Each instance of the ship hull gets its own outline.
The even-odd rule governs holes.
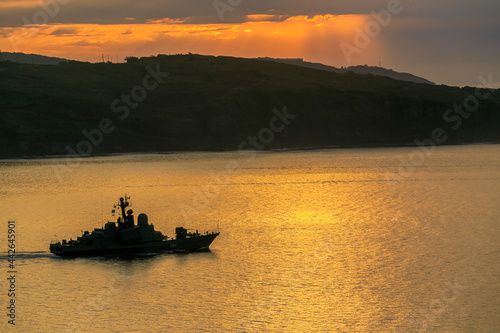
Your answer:
[[[50,252],[61,257],[81,257],[104,256],[115,256],[141,254],[175,252],[188,252],[208,250],[210,245],[220,233],[211,233],[213,234],[203,235],[181,239],[175,239],[144,243],[130,244],[118,244],[103,246],[79,245],[72,245],[50,244]]]

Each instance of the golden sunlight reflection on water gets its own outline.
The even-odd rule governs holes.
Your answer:
[[[387,172],[398,172],[398,156],[407,156],[414,148],[368,149],[260,153],[253,161],[236,153],[202,153],[139,155],[87,158],[58,179],[53,168],[62,160],[0,161],[0,194],[3,220],[16,219],[18,286],[18,329],[35,332],[55,331],[130,332],[161,331],[198,332],[417,332],[423,329],[429,332],[448,332],[493,331],[498,328],[500,282],[498,230],[500,170],[499,145],[442,147],[400,182],[387,182]],[[135,216],[145,211],[157,229],[172,236],[175,227],[180,226],[203,230],[220,228],[221,234],[211,246],[212,251],[185,255],[171,254],[131,260],[102,258],[66,260],[53,257],[48,251],[50,240],[74,237],[111,219],[111,207],[125,192],[130,195]],[[229,173],[227,165],[232,161],[238,164]],[[2,269],[6,272],[6,260],[2,256]]]

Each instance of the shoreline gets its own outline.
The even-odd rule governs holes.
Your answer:
[[[115,156],[148,155],[187,154],[185,153],[213,153],[236,152],[239,150],[188,150],[184,151],[146,151],[124,152],[118,152],[98,154],[82,155],[51,155],[29,156],[16,156],[0,157],[0,162],[12,160],[19,161],[27,161],[53,159],[76,158],[109,157]],[[338,146],[334,145],[324,146],[311,146],[301,147],[277,148],[261,150],[256,150],[259,152],[272,152],[279,153],[299,151],[328,150],[353,149],[370,149],[393,148],[405,148],[418,147],[420,146],[412,143],[405,144],[393,144],[371,145],[352,145]],[[486,145],[498,145],[500,142],[490,141],[492,142],[453,143],[447,144],[436,144],[436,147],[453,146]]]

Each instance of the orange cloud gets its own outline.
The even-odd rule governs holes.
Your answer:
[[[8,1],[9,0],[0,2],[0,8],[4,8],[21,7],[30,7],[30,8],[38,6],[40,1],[36,0],[16,0]]]
[[[109,54],[114,60],[118,54],[122,58],[128,55],[144,56],[160,53],[167,54],[192,52],[196,53],[250,57],[266,56],[277,57],[301,57],[307,60],[337,64],[343,64],[343,57],[339,47],[341,41],[352,42],[354,27],[363,27],[366,17],[358,15],[335,16],[331,15],[320,15],[312,17],[302,16],[290,17],[282,21],[271,21],[277,17],[273,15],[251,15],[248,22],[237,24],[185,24],[180,20],[164,19],[141,24],[102,25],[92,24],[64,24],[35,26],[31,28],[33,33],[28,37],[25,28],[7,28],[0,31],[6,38],[0,39],[0,50],[13,51],[13,45],[8,41],[21,38],[21,42],[16,45],[21,52],[63,57],[77,60],[96,61],[104,54]],[[368,56],[371,51],[366,50]]]
[[[287,16],[282,15],[278,15],[260,14],[256,14],[252,15],[248,15],[246,16],[249,22],[250,21],[273,21],[280,20],[286,17]]]

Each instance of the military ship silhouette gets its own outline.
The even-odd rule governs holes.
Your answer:
[[[96,228],[92,232],[86,231],[79,237],[75,240],[66,240],[50,243],[50,252],[58,256],[71,257],[101,256],[156,253],[169,252],[184,252],[208,250],[209,246],[219,234],[219,232],[207,232],[203,233],[193,232],[188,232],[188,229],[179,226],[175,230],[176,238],[170,238],[155,230],[153,225],[148,223],[148,215],[141,213],[137,219],[137,224],[135,226],[133,212],[130,208],[126,213],[125,208],[130,205],[129,198],[125,194],[125,198],[120,198],[119,203],[114,206],[121,209],[121,215],[116,222],[107,222],[103,228]]]

